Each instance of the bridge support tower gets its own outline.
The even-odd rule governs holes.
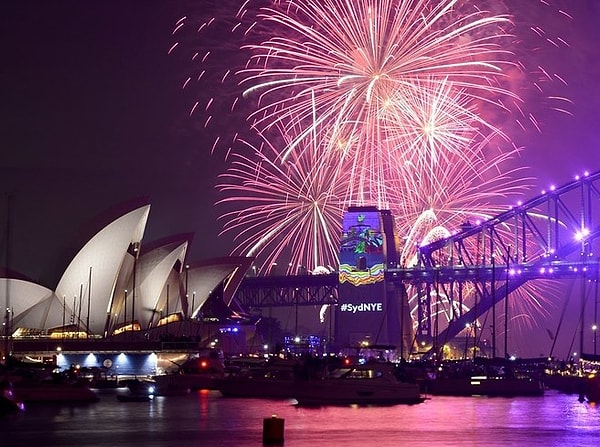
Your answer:
[[[403,358],[407,358],[413,338],[411,321],[406,290],[402,284],[386,281],[386,271],[397,267],[398,257],[394,231],[393,215],[387,210],[380,210],[375,207],[350,207],[344,215],[340,252],[338,303],[336,310],[336,326],[335,341],[338,346],[381,345],[394,346]]]

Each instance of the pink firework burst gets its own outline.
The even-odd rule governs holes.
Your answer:
[[[310,269],[324,265],[336,267],[341,217],[348,205],[367,204],[390,209],[397,218],[397,233],[407,241],[401,252],[404,265],[411,265],[413,244],[441,237],[469,216],[485,219],[504,209],[502,203],[512,196],[523,194],[532,181],[516,161],[520,150],[514,142],[515,131],[541,127],[527,101],[566,112],[567,99],[549,93],[551,85],[564,85],[563,78],[541,63],[540,53],[569,46],[554,33],[530,23],[532,18],[551,14],[569,18],[546,2],[429,0],[288,0],[232,2],[226,0],[214,5],[213,17],[198,20],[190,30],[197,36],[212,36],[202,42],[208,47],[190,56],[195,68],[183,84],[202,97],[192,106],[193,116],[203,114],[206,127],[225,120],[228,129],[217,137],[213,149],[224,143],[232,163],[217,188],[226,196],[218,202],[228,210],[221,216],[225,233],[236,234],[236,254],[256,255],[265,271],[276,262],[292,272],[300,264]],[[182,35],[190,19],[179,23],[176,35]],[[218,87],[204,82],[210,78],[219,80]]]
[[[234,252],[247,256],[256,257],[261,273],[268,273],[273,265],[285,265],[283,270],[279,266],[279,272],[296,273],[300,267],[313,271],[319,267],[337,268],[338,262],[339,241],[343,211],[348,205],[346,177],[339,175],[344,171],[340,159],[320,156],[316,147],[308,147],[296,152],[282,164],[280,157],[280,149],[265,139],[261,146],[257,147],[241,140],[249,154],[233,153],[230,168],[222,176],[218,189],[227,195],[219,203],[234,208],[220,216],[223,223],[223,232],[235,234],[236,245]],[[282,132],[278,143],[284,145],[292,138]]]

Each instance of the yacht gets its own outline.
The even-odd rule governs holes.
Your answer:
[[[99,400],[98,396],[89,386],[89,381],[79,378],[77,369],[73,367],[61,372],[55,365],[40,365],[10,360],[10,365],[6,370],[7,378],[10,382],[15,396],[21,402],[28,403],[71,403],[94,402]]]
[[[521,396],[542,396],[544,392],[544,385],[539,366],[532,366],[528,364],[515,362],[503,359],[476,359],[476,361],[448,361],[438,366],[434,373],[430,374],[422,383],[423,390],[431,395],[508,397]]]
[[[173,370],[167,371],[163,374],[152,376],[156,386],[156,394],[163,395],[185,394],[195,391],[204,389],[209,390],[214,390],[218,389],[218,380],[224,377],[224,361],[221,353],[214,350],[190,355],[186,361]]]
[[[295,382],[299,380],[299,363],[295,360],[291,361],[273,358],[255,364],[250,363],[240,367],[229,366],[225,376],[217,380],[217,388],[224,397],[279,399],[293,398]]]
[[[385,362],[367,362],[362,364],[354,364],[334,369],[320,379],[298,382],[295,386],[294,397],[300,406],[343,405],[382,405],[415,404],[422,403],[425,399],[421,394],[419,384],[399,380],[396,367],[393,363]]]

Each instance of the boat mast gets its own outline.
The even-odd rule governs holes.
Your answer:
[[[504,355],[505,359],[509,357],[508,352],[508,313],[509,307],[508,303],[509,299],[509,281],[510,259],[510,254],[511,248],[510,244],[507,248],[506,270],[505,293],[505,307],[504,330],[504,348],[505,350]]]
[[[492,358],[496,358],[497,353],[496,348],[496,284],[495,257],[492,249],[491,259],[492,267],[491,294],[493,300],[492,307]]]
[[[89,269],[88,286],[87,308],[86,329],[86,334],[87,334],[86,338],[89,338],[90,332],[90,316],[91,294],[92,272],[92,267],[91,265]]]
[[[585,321],[586,294],[586,270],[584,267],[583,274],[581,280],[580,317],[580,332],[579,349],[580,359],[584,352],[584,343]]]
[[[5,271],[5,321],[4,325],[5,333],[5,348],[4,352],[5,358],[7,361],[11,350],[11,345],[10,341],[11,337],[11,318],[10,295],[10,280],[9,276],[10,254],[10,235],[11,195],[7,194],[7,206],[6,229],[5,262]]]
[[[598,319],[598,299],[599,277],[600,272],[597,268],[596,275],[595,289],[594,300],[594,317],[592,329],[593,331],[593,353],[595,357],[597,354],[597,341]]]

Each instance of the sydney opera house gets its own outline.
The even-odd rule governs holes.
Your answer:
[[[225,347],[228,342],[231,350],[243,350],[247,338],[252,336],[253,324],[233,303],[233,295],[253,262],[251,258],[225,257],[190,264],[185,261],[192,234],[177,235],[147,244],[142,242],[151,204],[137,201],[127,204],[102,227],[77,253],[62,274],[54,290],[28,280],[22,276],[6,270],[1,278],[0,301],[3,305],[3,355],[10,351],[34,356],[55,355],[58,350],[64,353],[120,352],[126,349],[153,352],[162,349],[166,343],[186,342],[190,349],[220,342]]]

